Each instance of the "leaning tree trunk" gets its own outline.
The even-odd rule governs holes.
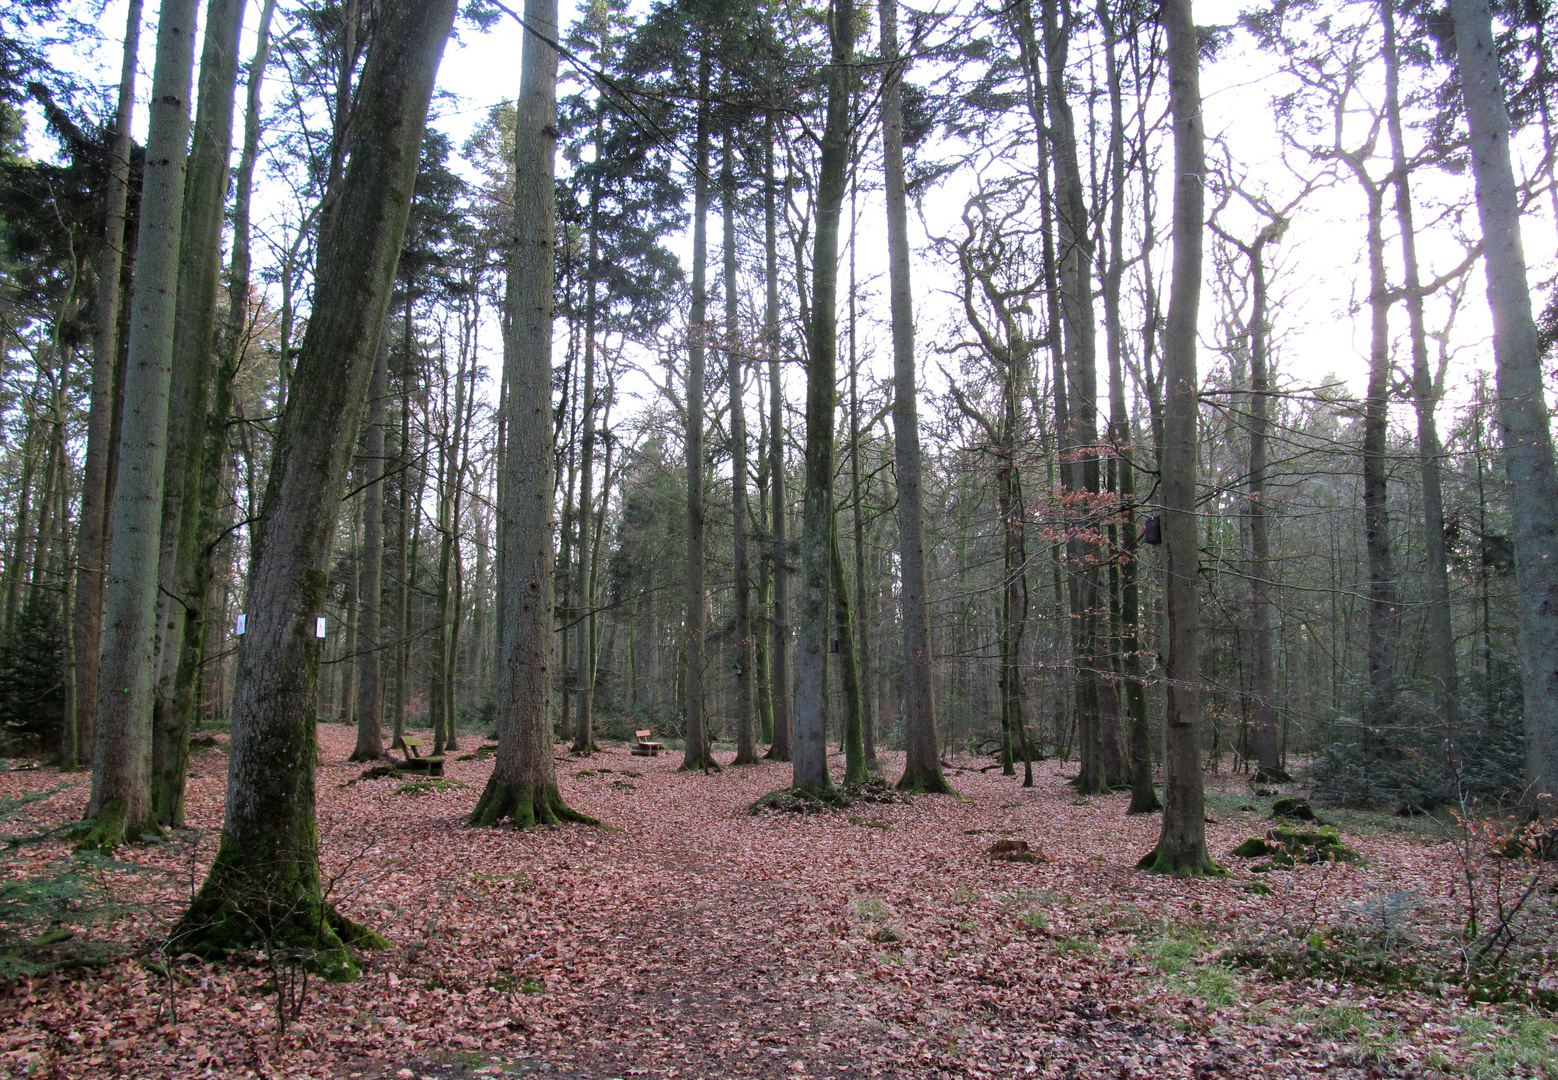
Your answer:
[[[81,514],[77,547],[77,573],[72,632],[75,667],[75,716],[77,753],[89,758],[93,750],[101,655],[108,514],[113,495],[109,482],[121,300],[121,282],[130,173],[131,134],[142,0],[130,0],[106,191],[104,238],[100,254],[86,454],[82,476]]]
[[[350,760],[363,762],[385,756],[382,734],[383,683],[382,646],[380,623],[383,543],[383,483],[388,384],[388,335],[382,332],[368,391],[368,416],[364,442],[366,473],[363,512],[363,545],[358,577],[359,591],[357,678],[357,740]]]
[[[335,978],[351,977],[356,967],[345,946],[383,941],[344,919],[330,906],[321,880],[315,819],[316,701],[321,645],[313,627],[326,602],[328,556],[335,533],[347,471],[388,307],[417,171],[425,119],[438,63],[455,17],[456,0],[391,0],[380,8],[380,22],[363,71],[360,105],[352,127],[342,201],[321,240],[313,305],[272,458],[251,579],[247,630],[240,647],[232,718],[226,818],[213,869],[174,934],[178,949],[208,954],[251,947],[308,949],[312,966]]]
[[[1528,776],[1542,813],[1558,816],[1558,481],[1543,383],[1542,358],[1532,314],[1520,230],[1520,211],[1509,151],[1509,120],[1494,46],[1488,0],[1450,0],[1455,27],[1460,81],[1466,105],[1489,300],[1494,326],[1494,350],[1505,462],[1511,490],[1521,494],[1511,504],[1511,527],[1516,555]]]
[[[1199,745],[1199,554],[1196,528],[1197,424],[1196,320],[1200,294],[1204,214],[1204,133],[1198,74],[1199,61],[1190,0],[1164,0],[1160,16],[1165,28],[1174,142],[1173,262],[1163,364],[1164,397],[1162,461],[1163,538],[1167,559],[1164,587],[1165,807],[1158,845],[1139,864],[1156,872],[1200,874],[1218,872],[1206,846],[1203,777]]]
[[[152,806],[151,737],[160,524],[186,164],[196,5],[194,0],[164,0],[159,19],[157,55],[149,117],[147,159],[141,199],[119,456],[108,567],[106,621],[99,685],[92,793],[85,815],[96,822],[83,845],[108,849],[159,829]]]
[[[827,70],[827,107],[817,188],[807,383],[805,478],[801,548],[801,595],[797,629],[798,655],[793,785],[798,791],[825,792],[833,787],[827,761],[826,726],[826,665],[829,618],[828,603],[834,518],[832,500],[834,420],[836,395],[836,307],[838,240],[845,188],[850,87],[849,66],[853,59],[854,13],[852,0],[832,0],[830,24],[832,63]]]
[[[692,290],[686,387],[686,445],[687,555],[685,581],[684,652],[685,676],[685,733],[683,769],[715,770],[719,768],[710,751],[705,692],[707,612],[705,589],[704,533],[705,529],[703,412],[707,326],[706,315],[706,287],[708,192],[710,47],[706,42],[700,62],[700,102],[697,119],[697,175],[695,180]]]
[[[722,159],[723,262],[725,302],[724,351],[726,359],[730,412],[729,428],[732,447],[732,533],[735,604],[735,657],[737,753],[733,764],[757,764],[756,693],[752,610],[752,585],[748,554],[747,440],[743,400],[743,353],[737,328],[739,309],[735,223],[736,191],[732,129],[727,125],[724,135]]]
[[[884,177],[888,240],[890,305],[894,361],[894,454],[898,499],[900,598],[902,606],[903,654],[902,706],[906,760],[899,788],[932,792],[951,792],[941,768],[931,674],[931,649],[924,546],[921,467],[902,133],[902,67],[898,53],[896,0],[879,0],[882,50],[887,65],[882,100]]]
[[[200,574],[204,551],[199,533],[205,437],[214,364],[221,246],[232,139],[239,42],[246,3],[242,0],[209,0],[199,76],[199,105],[195,116],[184,199],[163,491],[159,565],[158,682],[153,708],[153,808],[161,824],[182,827],[193,697],[178,702],[176,692],[187,620],[194,618],[196,631],[203,631],[205,592]]]
[[[491,825],[510,818],[516,828],[582,818],[564,804],[556,783],[549,709],[553,658],[554,476],[551,349],[554,295],[556,100],[556,52],[536,35],[557,39],[557,0],[527,0],[523,15],[532,32],[525,35],[516,125],[513,242],[509,259],[504,364],[507,387],[503,500],[499,518],[497,707],[498,749],[493,772],[470,818],[471,825]]]

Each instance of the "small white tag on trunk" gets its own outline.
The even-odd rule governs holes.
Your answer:
[[[315,638],[326,638],[326,621],[325,617],[317,617],[315,621]]]
[[[235,634],[240,636],[244,634],[246,630],[246,614],[241,613],[236,616],[235,630]]]

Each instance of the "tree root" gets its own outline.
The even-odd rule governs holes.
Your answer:
[[[535,786],[498,781],[495,775],[489,781],[467,823],[475,828],[495,826],[505,820],[511,820],[516,830],[541,825],[555,825],[571,822],[600,827],[602,823],[567,806],[555,785]]]

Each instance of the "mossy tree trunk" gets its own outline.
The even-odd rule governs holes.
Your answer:
[[[512,243],[508,266],[504,351],[506,401],[503,500],[499,515],[497,712],[498,748],[494,770],[470,818],[471,825],[486,826],[509,820],[517,828],[582,819],[565,805],[557,788],[549,711],[554,643],[554,440],[552,422],[552,339],[554,292],[556,101],[557,54],[541,37],[557,40],[557,0],[527,0],[523,13],[530,32],[524,38],[515,141],[515,194]]]
[[[106,589],[105,629],[99,685],[92,793],[85,815],[96,822],[84,845],[108,849],[158,829],[152,801],[152,720],[160,527],[189,125],[196,7],[194,0],[164,0],[159,17],[157,55],[149,117],[147,160],[141,198],[119,455]]]
[[[1200,700],[1199,553],[1196,527],[1197,421],[1196,320],[1200,295],[1204,218],[1204,132],[1199,90],[1198,55],[1190,0],[1165,0],[1160,15],[1166,34],[1174,146],[1173,257],[1163,368],[1164,386],[1162,460],[1163,538],[1167,561],[1164,589],[1165,617],[1165,809],[1158,845],[1140,864],[1157,872],[1200,874],[1217,872],[1206,847],[1203,776],[1199,743]]]
[[[335,534],[347,471],[386,316],[410,205],[433,80],[454,19],[456,0],[394,0],[383,5],[362,75],[360,105],[351,130],[341,201],[321,240],[313,306],[272,458],[251,579],[247,632],[240,646],[232,716],[227,806],[220,846],[212,869],[174,935],[179,949],[209,954],[244,947],[308,949],[312,965],[334,977],[349,977],[354,965],[344,946],[376,940],[332,913],[321,883],[315,822],[316,702],[321,644],[313,628],[326,600],[328,554]]]

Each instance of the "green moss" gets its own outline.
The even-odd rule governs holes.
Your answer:
[[[512,783],[499,782],[495,774],[489,781],[468,821],[470,825],[478,827],[494,826],[504,821],[511,821],[514,828],[521,829],[542,825],[556,825],[568,822],[599,826],[601,822],[567,807],[554,783],[538,788]]]
[[[164,837],[163,830],[154,817],[148,816],[138,821],[129,821],[123,799],[114,798],[105,800],[96,819],[87,819],[85,835],[77,842],[77,851],[93,851],[111,856],[118,847],[128,844],[161,841]]]
[[[1269,852],[1269,846],[1263,838],[1257,837],[1251,837],[1230,851],[1230,856],[1240,858],[1254,858],[1266,856]]]
[[[1136,868],[1154,873],[1201,877],[1224,877],[1228,872],[1203,852],[1198,854],[1177,854],[1166,850],[1160,845],[1152,850],[1135,864]]]

